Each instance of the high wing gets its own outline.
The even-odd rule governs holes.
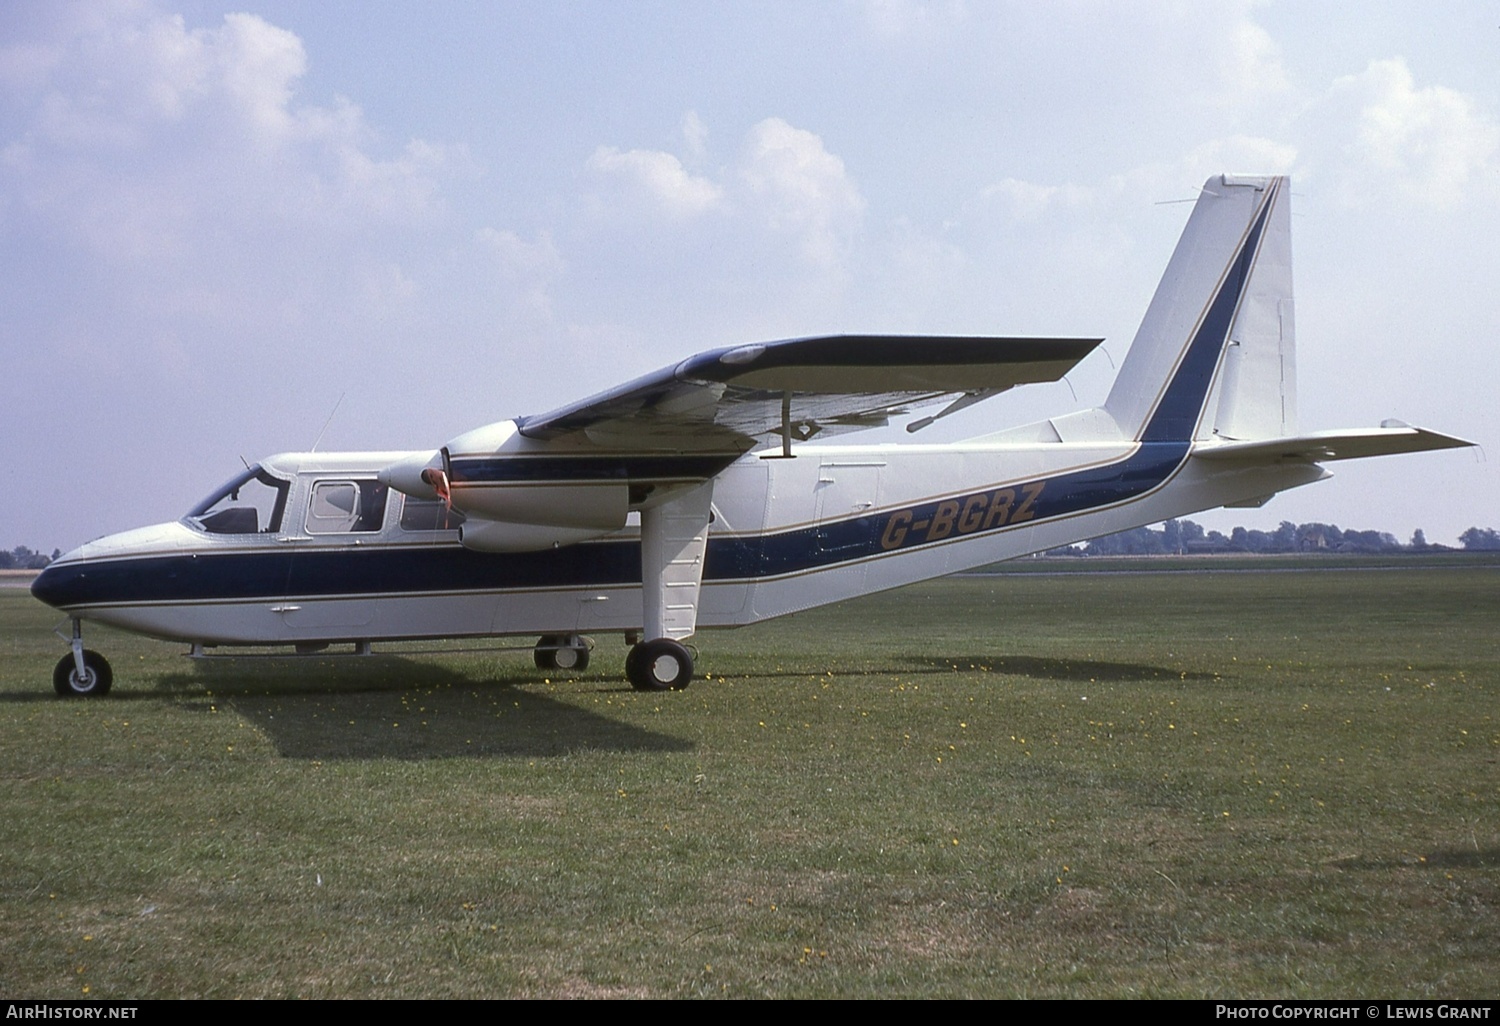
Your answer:
[[[541,415],[519,418],[520,435],[543,442],[570,440],[618,450],[745,451],[772,437],[803,440],[883,425],[890,415],[951,397],[964,406],[1020,384],[1057,381],[1101,343],[1101,339],[983,337],[846,335],[815,337],[725,348],[702,353],[616,388]]]

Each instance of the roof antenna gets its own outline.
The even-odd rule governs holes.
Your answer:
[[[316,452],[323,436],[347,393],[346,391],[341,394],[334,407],[315,440],[309,452]]]

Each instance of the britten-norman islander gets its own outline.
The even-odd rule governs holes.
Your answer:
[[[1378,428],[1301,433],[1297,425],[1288,182],[1284,177],[1220,175],[1207,181],[1104,405],[952,444],[825,444],[928,404],[937,412],[907,424],[908,432],[1021,384],[1057,381],[1102,341],[1082,338],[837,336],[753,344],[709,351],[570,406],[477,428],[430,452],[273,455],[239,474],[179,520],[101,538],[64,555],[38,575],[31,592],[72,619],[71,649],[53,674],[59,695],[103,695],[113,682],[109,662],[82,644],[84,619],[190,644],[197,655],[215,647],[285,645],[312,652],[340,642],[366,653],[374,641],[527,635],[541,669],[581,670],[589,663],[591,636],[614,631],[626,637],[625,675],[643,691],[687,687],[695,668],[686,641],[702,628],[734,627],[1217,507],[1258,506],[1279,492],[1329,477],[1328,461],[1470,445],[1466,441],[1391,421]]]

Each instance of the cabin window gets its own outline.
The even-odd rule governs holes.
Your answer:
[[[306,530],[312,534],[375,532],[383,526],[388,488],[379,481],[320,481],[315,483],[311,493],[306,521]]]
[[[187,517],[188,522],[209,533],[222,534],[253,534],[279,532],[290,483],[274,477],[256,464],[216,491],[192,510]]]
[[[404,501],[400,521],[401,529],[409,531],[455,530],[465,519],[461,511],[449,508],[442,500],[424,500],[407,497]]]

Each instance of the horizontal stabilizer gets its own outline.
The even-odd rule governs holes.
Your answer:
[[[1420,428],[1402,425],[1376,428],[1319,432],[1292,437],[1240,442],[1206,443],[1194,449],[1194,457],[1207,460],[1248,461],[1300,460],[1318,462],[1472,446],[1473,442]]]

